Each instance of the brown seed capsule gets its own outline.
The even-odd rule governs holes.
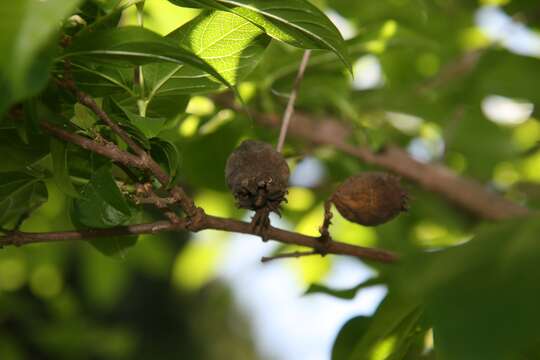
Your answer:
[[[379,225],[389,221],[403,211],[407,210],[407,204],[408,198],[407,194],[400,184],[398,177],[389,174],[377,172],[366,172],[348,178],[345,182],[341,184],[332,196],[331,200],[335,205],[340,214],[348,220],[362,225],[371,226]]]
[[[284,199],[287,192],[288,179],[290,173],[289,168],[283,156],[268,144],[260,141],[252,140],[246,140],[237,148],[231,154],[227,161],[225,173],[228,187],[232,192],[237,201],[238,207],[257,211],[262,210],[266,210],[266,216],[270,211],[279,212],[279,206]]]

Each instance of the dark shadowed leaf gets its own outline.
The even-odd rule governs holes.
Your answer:
[[[71,182],[68,165],[68,154],[67,145],[65,142],[58,140],[52,137],[50,143],[50,148],[53,165],[53,176],[56,183],[59,189],[67,195],[73,197],[79,197],[79,194]]]
[[[343,325],[334,341],[331,360],[341,360],[350,359],[350,355],[351,351],[368,330],[371,320],[371,318],[364,316],[357,316],[350,319]]]
[[[369,327],[362,337],[351,350],[349,356],[344,359],[365,360],[369,360],[378,347],[386,341],[390,344],[389,354],[406,353],[409,343],[402,343],[401,338],[405,339],[413,333],[420,318],[421,312],[419,304],[403,298],[398,297],[390,292],[380,305],[376,312],[372,317]]]
[[[106,165],[97,170],[88,184],[83,187],[80,199],[74,199],[70,211],[70,216],[73,224],[79,228],[107,228],[129,224],[137,214],[136,209],[129,205],[113,179],[110,166]],[[136,240],[134,237],[116,237],[89,241],[89,242],[105,255],[115,255],[121,253],[126,248],[134,245]]]
[[[154,138],[150,140],[151,146],[151,155],[160,165],[164,167],[170,176],[172,182],[177,175],[180,164],[180,155],[178,150],[176,146],[172,143],[166,140],[158,138]]]
[[[319,284],[311,284],[304,294],[305,295],[313,294],[322,293],[343,299],[347,299],[349,300],[354,298],[359,290],[369,287],[385,283],[381,279],[377,278],[373,278],[365,281],[351,288],[347,289],[337,289],[329,288],[323,285]]]
[[[15,130],[8,130],[0,130],[0,154],[9,154],[9,156],[5,156],[0,163],[0,173],[22,170],[28,166],[38,161],[46,155],[49,151],[46,138],[40,137],[32,137],[28,143],[23,142]]]
[[[7,173],[2,173],[0,177],[0,225],[4,225],[8,222],[16,220],[22,215],[37,208],[47,200],[48,194],[43,179],[23,173],[17,172],[9,172]]]
[[[540,286],[537,280],[537,266],[540,261],[540,248],[538,241],[540,222],[536,215],[529,218],[496,225],[484,226],[478,229],[477,236],[467,244],[434,253],[429,253],[407,259],[393,278],[392,287],[403,297],[425,301],[427,310],[427,316],[433,324],[436,350],[440,359],[518,359],[519,355],[533,348],[539,339],[537,328],[540,316],[537,299],[540,295]]]

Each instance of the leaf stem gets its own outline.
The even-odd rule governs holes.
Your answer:
[[[297,98],[300,85],[302,80],[311,54],[311,50],[306,50],[303,55],[293,86],[282,120],[279,138],[278,143],[276,149],[278,152],[282,152],[287,133],[292,116],[294,112],[294,106]]]
[[[139,90],[139,99],[137,103],[139,111],[139,115],[145,117],[146,115],[147,102],[145,98],[145,84],[143,70],[142,66],[138,65],[135,70],[136,72],[134,76],[134,82],[135,86],[138,86]],[[137,12],[137,22],[140,27],[144,29],[144,9],[145,1],[136,4]]]

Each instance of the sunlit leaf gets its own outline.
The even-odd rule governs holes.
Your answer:
[[[269,35],[278,40],[300,47],[310,49],[324,49],[333,51],[349,69],[350,65],[344,41],[336,27],[320,10],[309,2],[304,0],[181,0],[169,0],[181,6],[189,6],[220,10],[227,10],[245,18],[261,28]]]
[[[217,71],[196,55],[176,45],[172,41],[162,37],[151,31],[138,27],[120,27],[122,28],[106,29],[86,34],[75,38],[71,46],[67,48],[64,54],[65,57],[74,58],[92,59],[93,61],[106,60],[117,60],[139,65],[155,62],[173,63],[179,65],[188,64],[211,75],[226,86],[231,86]]]

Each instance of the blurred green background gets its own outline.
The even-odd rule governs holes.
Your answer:
[[[86,243],[42,244],[0,250],[0,359],[241,359],[317,360],[330,358],[331,345],[342,324],[356,314],[370,315],[386,292],[383,286],[361,291],[351,302],[322,295],[301,296],[311,283],[322,283],[331,287],[351,287],[377,272],[377,266],[368,267],[356,260],[333,257],[299,259],[267,265],[258,264],[259,256],[293,248],[264,244],[256,238],[206,231],[195,236],[186,233],[140,237],[136,246],[113,258],[103,256]],[[540,66],[540,7],[537,0],[426,1],[422,0],[323,0],[313,2],[327,10],[344,35],[350,34],[349,47],[356,75],[352,79],[333,55],[315,51],[300,90],[298,108],[321,116],[332,115],[349,121],[356,142],[377,148],[387,142],[398,143],[421,161],[444,164],[460,174],[476,178],[508,198],[536,209],[540,203],[540,124],[538,117]],[[193,96],[178,126],[164,134],[182,150],[181,180],[193,194],[197,204],[213,215],[248,219],[249,215],[236,209],[222,179],[226,158],[238,143],[250,136],[274,142],[277,134],[255,126],[250,118],[220,108],[207,96]],[[458,245],[470,239],[479,221],[437,196],[407,183],[413,202],[409,213],[375,229],[348,223],[337,214],[331,230],[336,240],[367,246],[377,246],[405,253]],[[281,226],[310,235],[318,235],[323,202],[342,179],[371,167],[327,147],[314,147],[292,139],[285,151],[294,174],[283,218],[272,220]],[[302,51],[272,42],[258,68],[238,87],[243,98],[252,106],[268,112],[282,112]],[[70,228],[67,200],[52,180],[46,184],[50,199],[23,224],[22,231],[47,231]],[[198,14],[197,10],[177,7],[164,0],[146,0],[144,26],[165,35]],[[391,351],[391,343],[381,343],[370,360],[383,360]],[[123,14],[123,25],[138,23],[134,6]],[[433,345],[432,333],[427,333],[426,346]]]

